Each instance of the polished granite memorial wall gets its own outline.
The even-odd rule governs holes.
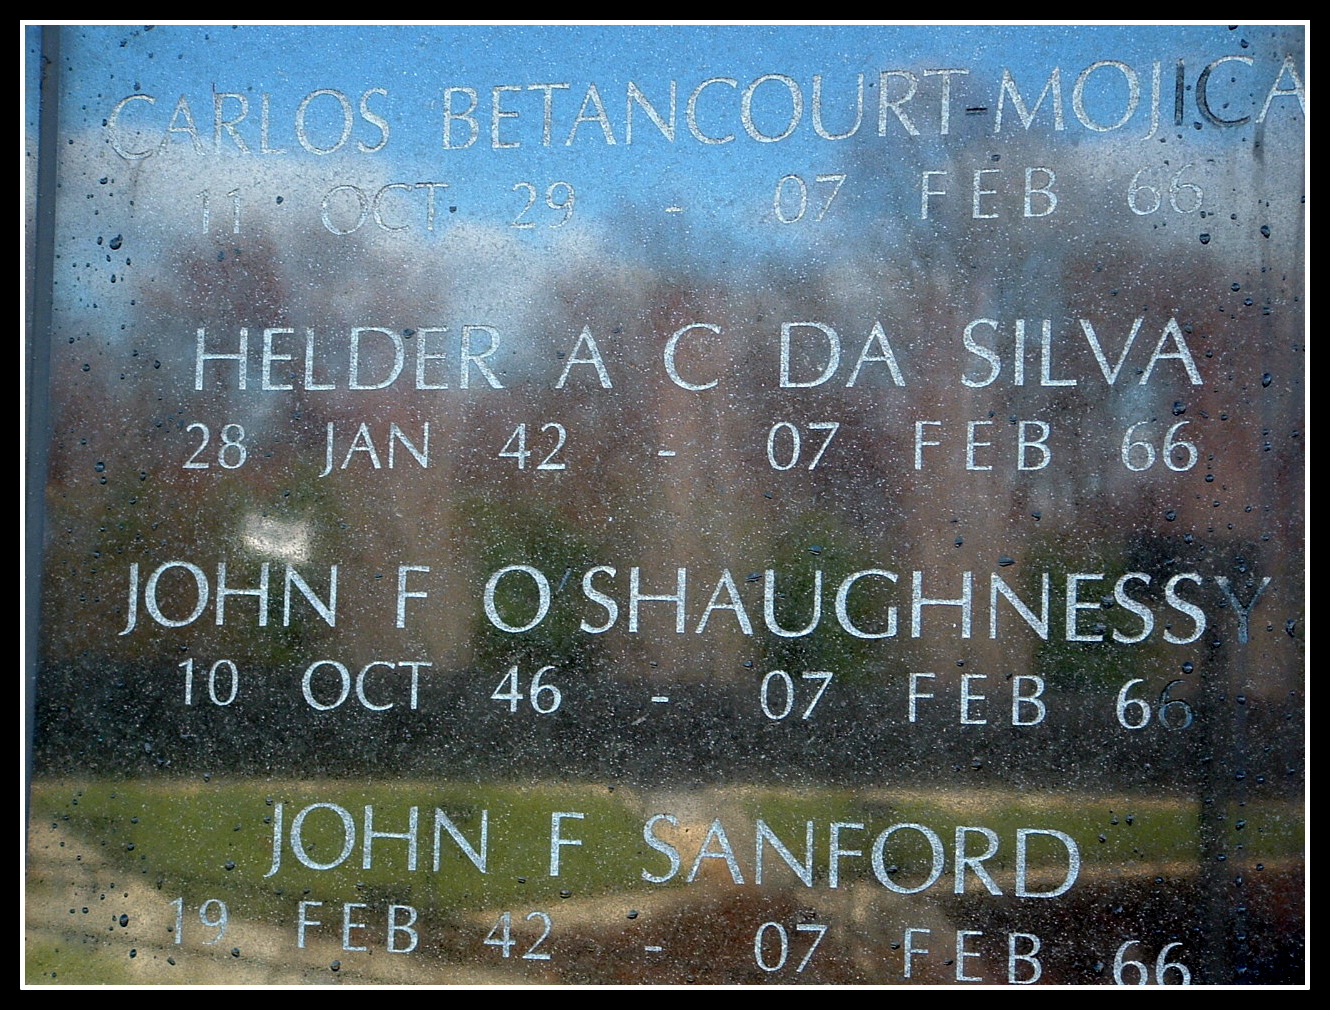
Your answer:
[[[1221,25],[1178,27],[72,27],[28,30],[29,604],[26,982],[37,983],[1278,984],[1304,981],[1305,28]]]

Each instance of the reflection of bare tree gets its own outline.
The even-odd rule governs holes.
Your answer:
[[[714,680],[742,693],[770,659],[896,684],[906,669],[993,674],[1037,668],[1064,690],[1125,680],[1124,670],[1172,660],[1164,647],[1050,644],[1022,628],[992,639],[985,622],[994,575],[1033,606],[1045,571],[1103,573],[1105,588],[1127,570],[1157,573],[1143,596],[1160,607],[1162,580],[1179,569],[1231,577],[1245,600],[1268,573],[1285,601],[1297,598],[1298,563],[1270,518],[1299,516],[1297,436],[1276,433],[1282,397],[1295,396],[1299,291],[1270,261],[1257,271],[1247,257],[1276,247],[1243,233],[1206,245],[1126,213],[1097,147],[1048,149],[1024,136],[1004,139],[999,157],[982,138],[940,151],[902,147],[851,162],[861,213],[833,222],[797,262],[776,250],[717,278],[706,269],[617,258],[612,234],[572,236],[540,257],[509,236],[460,222],[435,244],[365,230],[349,237],[290,225],[291,207],[320,183],[272,176],[263,181],[292,197],[251,212],[243,238],[189,236],[187,178],[144,174],[123,252],[134,254],[113,294],[99,264],[80,277],[87,296],[63,316],[72,340],[57,363],[59,444],[52,455],[51,658],[128,656],[157,664],[163,632],[115,640],[127,564],[217,557],[254,579],[273,535],[301,542],[300,561],[315,579],[339,564],[344,602],[335,631],[309,616],[294,628],[192,627],[188,638],[274,668],[326,648],[362,663],[410,645],[447,670],[477,666],[490,679],[514,656],[539,665],[550,650],[618,678],[646,668],[669,680]],[[815,570],[832,586],[849,572],[880,566],[902,574],[926,571],[925,596],[954,599],[971,571],[976,626],[963,638],[956,607],[927,610],[924,635],[868,643],[839,634],[827,612],[816,635],[778,640],[763,629],[764,570],[776,570],[783,615],[808,607]],[[486,578],[504,564],[536,565],[560,586],[547,630],[521,638],[491,629],[477,603]],[[672,603],[645,604],[642,633],[585,634],[581,575],[596,565],[616,568],[598,583],[623,602],[633,566],[647,594],[671,592],[677,567],[690,570],[684,634],[675,634]],[[818,387],[783,389],[777,384],[781,324],[807,320],[836,329],[842,366]],[[346,343],[352,326],[376,326],[400,337],[406,365],[390,389],[347,391]],[[1122,434],[1137,421],[1154,440],[1182,419],[1200,454],[1193,469],[1132,472],[1121,464]],[[820,469],[773,470],[765,455],[772,425],[841,424]],[[254,460],[237,470],[182,471],[200,421],[215,429],[234,420],[251,432]],[[535,437],[551,421],[567,429],[566,470],[539,472],[498,455],[521,424]],[[392,472],[344,449],[362,424],[382,443],[389,423],[432,446],[427,469],[405,456]],[[394,628],[388,606],[398,565],[428,565],[432,600],[404,633]],[[1056,168],[1060,197],[1056,216],[1024,218],[1011,192],[1029,165]],[[502,342],[491,361],[502,390],[477,373],[460,389],[462,328],[492,326]],[[220,353],[249,329],[248,390],[237,390],[235,362],[209,362],[203,391],[193,390],[195,332]],[[668,381],[661,356],[671,334],[697,321],[714,326],[682,350],[684,367],[717,382],[701,392]],[[1000,219],[972,219],[963,196],[975,166],[1001,169]],[[755,632],[746,636],[732,609],[718,610],[699,636],[700,615],[728,570]],[[1140,381],[1172,319],[1205,381],[1195,386],[1179,360],[1162,360]],[[901,365],[902,386],[880,362],[866,362],[852,387],[848,377],[879,324]],[[918,220],[918,183],[923,170],[944,171],[950,192],[927,221]],[[1047,425],[1052,462],[1040,470],[1019,470],[1017,440]],[[1001,372],[985,385],[986,360],[961,345],[967,326],[982,318],[977,340],[1001,358]],[[261,390],[263,330],[291,329],[277,338],[270,380],[292,391]],[[611,385],[588,363],[569,365],[583,331],[597,342]],[[1080,320],[1093,327],[1107,361],[1123,363],[1110,383]],[[415,390],[415,354],[425,344],[427,381],[449,388]],[[340,440],[332,474],[321,478],[328,424]],[[816,375],[827,352],[807,343],[800,366]],[[304,333],[309,328],[322,356],[306,376]],[[1025,330],[1024,382],[1016,382],[1015,333]],[[1103,611],[1104,634],[1129,625],[1121,609]],[[917,437],[940,442],[915,467]],[[981,442],[977,466],[967,466],[966,438]],[[1038,341],[1048,320],[1048,366]]]

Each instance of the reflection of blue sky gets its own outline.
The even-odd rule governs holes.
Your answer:
[[[990,134],[1002,70],[1008,67],[1029,99],[1037,96],[1053,65],[1061,68],[1068,126],[1058,141],[1139,139],[1147,132],[1151,63],[1162,63],[1165,119],[1171,119],[1173,61],[1185,58],[1191,81],[1205,62],[1226,55],[1253,56],[1257,67],[1228,64],[1236,85],[1217,74],[1212,88],[1219,101],[1263,93],[1278,66],[1274,51],[1300,37],[1301,30],[1217,26],[687,27],[221,27],[191,26],[66,28],[66,129],[98,128],[118,99],[141,91],[158,97],[156,107],[138,103],[125,112],[125,122],[161,131],[179,95],[188,98],[212,159],[212,92],[239,92],[253,100],[249,118],[240,128],[257,149],[258,95],[271,94],[271,144],[287,149],[286,159],[316,161],[294,142],[294,109],[304,95],[321,88],[341,90],[355,102],[368,87],[387,90],[369,101],[393,126],[386,149],[370,156],[350,151],[356,139],[378,142],[376,130],[358,118],[351,145],[334,156],[349,165],[388,161],[401,171],[447,178],[455,192],[502,177],[579,180],[579,211],[609,214],[624,201],[643,207],[682,205],[731,218],[769,214],[773,181],[790,172],[812,175],[840,170],[852,151],[884,152],[904,144],[923,151]],[[1075,75],[1098,59],[1123,61],[1140,74],[1143,104],[1126,128],[1096,135],[1079,126],[1069,105]],[[970,75],[953,77],[952,137],[937,138],[938,77],[924,79],[913,103],[924,136],[909,139],[891,115],[886,138],[877,136],[877,73],[883,69],[964,68]],[[788,74],[803,92],[803,118],[792,137],[776,143],[757,143],[743,132],[738,113],[741,90],[760,75]],[[506,92],[502,100],[521,116],[501,126],[522,147],[495,151],[488,144],[490,87],[566,82],[571,88],[553,92],[553,144],[541,146],[542,91]],[[458,85],[477,89],[480,140],[467,150],[442,150],[442,92]],[[634,144],[623,144],[626,85],[632,79],[662,111],[668,106],[669,80],[678,81],[678,135],[671,145],[637,109]],[[848,142],[817,138],[810,123],[812,76],[823,75],[827,128],[852,121],[855,78],[865,74],[864,123]],[[709,77],[733,77],[739,88],[715,85],[699,101],[699,118],[714,134],[735,133],[734,142],[704,146],[688,132],[683,109],[691,89]],[[597,84],[618,143],[608,147],[596,122],[583,122],[573,145],[564,144],[589,81]],[[1121,107],[1122,77],[1109,69],[1093,77],[1086,104],[1111,120],[1110,106]],[[755,94],[754,120],[775,125],[788,113],[789,96],[778,82],[768,82]],[[1052,138],[1047,102],[1032,131]],[[966,117],[966,106],[988,106],[988,115]],[[323,99],[313,110],[333,111],[333,99]],[[237,156],[228,140],[221,158]],[[736,197],[746,212],[734,215]]]
[[[1181,58],[1190,89],[1206,63],[1224,56],[1251,57],[1253,66],[1227,62],[1211,81],[1211,101],[1231,116],[1255,115],[1287,52],[1301,53],[1304,29],[1209,26],[688,27],[120,26],[63,28],[61,153],[66,154],[64,217],[78,257],[105,227],[136,228],[135,254],[154,233],[168,246],[185,233],[198,238],[199,192],[211,190],[218,219],[230,212],[225,193],[243,191],[248,239],[265,219],[276,235],[304,229],[325,244],[339,242],[318,226],[319,198],[337,184],[355,184],[370,194],[388,182],[442,181],[434,233],[422,231],[423,193],[398,190],[389,200],[390,213],[414,214],[412,230],[392,233],[367,227],[358,236],[402,258],[401,280],[426,248],[441,255],[433,270],[478,298],[500,277],[507,293],[539,290],[549,277],[527,252],[557,251],[564,267],[632,261],[667,271],[738,274],[744,266],[784,261],[799,278],[851,258],[859,271],[905,241],[970,231],[968,181],[974,167],[1002,166],[1008,214],[1023,164],[1054,164],[1064,196],[1055,224],[1061,241],[1071,242],[1091,218],[1116,228],[1153,229],[1161,218],[1136,218],[1124,209],[1126,187],[1136,169],[1204,160],[1252,165],[1254,127],[1192,129],[1201,118],[1189,91],[1184,128],[1173,127],[1173,72]],[[350,140],[334,155],[311,155],[295,141],[295,111],[302,98],[321,88],[342,91],[355,108],[370,88],[369,108],[392,126],[389,142],[373,154],[355,148],[380,141],[379,130],[356,111]],[[1125,128],[1102,134],[1084,128],[1071,107],[1073,86],[1084,68],[1107,59],[1132,66],[1142,88],[1141,103]],[[738,112],[745,87],[766,74],[787,75],[801,90],[803,115],[789,138],[762,144],[746,134]],[[198,154],[184,133],[172,135],[167,151],[128,161],[111,152],[104,123],[118,102],[135,93],[155,96],[155,104],[131,102],[122,113],[123,141],[135,150],[156,147],[181,95],[188,101],[205,150]],[[1066,130],[1054,131],[1048,98],[1027,132],[1008,103],[1002,134],[994,137],[995,109],[1005,68],[1032,105],[1055,66],[1060,68]],[[443,95],[450,86],[476,89],[479,140],[467,149],[443,149]],[[909,137],[893,113],[878,135],[880,71],[918,74],[919,94],[907,108],[922,135]],[[675,141],[668,142],[636,106],[633,144],[625,144],[625,104],[630,80],[666,115],[671,81],[677,82]],[[237,128],[253,151],[242,155],[224,134],[219,153],[213,143],[213,93],[245,94],[250,112]],[[1124,105],[1123,75],[1109,67],[1091,76],[1084,105],[1101,123],[1114,120]],[[774,221],[773,194],[778,179],[797,174],[807,186],[806,220],[788,227]],[[776,133],[789,114],[790,95],[779,81],[767,81],[753,95],[753,120]],[[813,75],[823,77],[825,127],[839,133],[853,121],[858,74],[865,76],[862,126],[849,140],[826,140],[813,132]],[[949,192],[934,220],[918,221],[921,169],[950,169]],[[518,85],[501,100],[520,115],[499,128],[521,147],[496,151],[490,144],[491,88]],[[720,76],[738,83],[707,88],[697,104],[701,127],[735,140],[714,146],[697,141],[685,121],[688,97],[701,82]],[[581,122],[573,144],[564,143],[591,83],[598,89],[616,143],[609,146],[596,122]],[[325,95],[309,106],[308,130],[325,144],[338,135],[337,100]],[[560,213],[543,205],[547,187],[558,180],[576,187],[576,212],[569,228],[550,230]],[[1282,99],[1278,132],[1265,138],[1268,151],[1302,140],[1296,101]],[[938,136],[940,81],[929,69],[968,70],[952,76],[950,134]],[[528,231],[508,226],[524,200],[520,181],[538,188]],[[1160,132],[1148,142],[1153,64],[1161,77]],[[541,143],[544,93],[530,84],[554,84],[551,145]],[[261,97],[269,96],[269,142],[285,154],[258,154]],[[832,187],[816,176],[848,176],[826,221],[814,221]],[[125,291],[89,274],[88,302]],[[68,200],[70,179],[89,187],[86,199]],[[1040,245],[1046,258],[1060,255],[1056,241]],[[120,201],[136,199],[132,216]],[[240,106],[226,98],[227,117]]]
[[[1227,54],[1262,56],[1260,40],[1270,29],[1231,29],[1219,25],[1180,27],[1141,26],[753,27],[412,27],[162,26],[146,31],[128,26],[65,29],[65,46],[76,75],[70,97],[93,113],[124,94],[169,92],[206,97],[210,90],[249,90],[297,99],[317,86],[355,92],[369,85],[388,88],[395,120],[408,126],[393,147],[424,155],[437,150],[439,93],[446,86],[558,81],[575,85],[595,81],[620,109],[623,84],[630,77],[648,90],[676,77],[684,85],[714,76],[732,76],[743,84],[765,73],[785,73],[807,85],[815,72],[831,77],[887,69],[960,67],[970,69],[974,88],[958,82],[958,98],[992,99],[1003,66],[1023,80],[1043,79],[1054,64],[1073,75],[1096,60],[1121,60],[1147,73],[1150,60],[1207,60]],[[1250,38],[1253,48],[1240,47],[1240,38]]]

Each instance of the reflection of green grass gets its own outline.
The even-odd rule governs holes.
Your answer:
[[[1017,828],[1057,829],[1075,838],[1083,864],[1078,889],[1106,876],[1202,873],[1200,800],[981,791],[786,789],[739,786],[653,796],[595,785],[558,783],[536,785],[409,782],[115,781],[33,783],[28,908],[27,978],[30,983],[146,983],[177,980],[161,973],[215,971],[220,981],[243,969],[259,981],[292,950],[298,902],[313,900],[314,940],[328,949],[308,956],[322,966],[340,942],[341,903],[354,902],[371,944],[382,944],[382,921],[389,904],[412,905],[434,939],[484,933],[504,909],[524,928],[529,909],[547,909],[566,931],[602,928],[602,901],[632,894],[633,906],[648,907],[654,893],[671,903],[715,900],[715,887],[730,888],[723,860],[704,860],[698,885],[685,883],[712,819],[720,818],[751,895],[755,893],[754,822],[761,817],[800,862],[804,857],[805,821],[814,823],[813,892],[808,892],[770,846],[764,853],[763,896],[827,894],[830,823],[864,824],[863,830],[843,829],[840,847],[865,853],[839,861],[840,888],[859,887],[885,901],[898,900],[874,880],[869,854],[877,834],[895,823],[921,823],[938,835],[946,854],[943,875],[915,900],[921,909],[953,897],[956,826],[981,826],[998,833],[1000,850],[984,864],[1007,895],[1012,889]],[[287,840],[295,813],[314,803],[337,803],[354,817],[358,838],[350,856],[336,870],[318,871],[299,865],[285,840],[281,870],[270,879],[272,818],[282,802]],[[1250,802],[1221,811],[1229,847],[1243,843],[1248,864],[1298,859],[1305,825],[1297,802]],[[481,874],[443,832],[439,871],[433,869],[433,812],[441,807],[473,845],[479,845],[481,809],[489,810],[489,873]],[[931,852],[916,831],[896,834],[885,856],[894,878],[903,887],[924,881]],[[361,868],[365,804],[373,804],[377,832],[401,832],[413,805],[419,808],[417,868],[408,870],[404,840],[376,840],[373,867]],[[1032,835],[1029,848],[1030,886],[1039,891],[1058,885],[1068,863],[1057,840]],[[330,862],[342,848],[341,820],[325,809],[309,817],[303,836],[310,857]],[[657,823],[655,835],[679,848],[681,870],[668,885],[648,884],[641,872],[664,873],[669,861],[642,840],[643,824],[655,813],[676,814],[679,824]],[[563,821],[563,835],[584,843],[563,848],[560,877],[549,877],[550,816],[553,811],[582,811],[586,818]],[[213,933],[199,922],[200,907],[211,898],[227,902],[232,929],[219,947],[206,946]],[[175,898],[184,902],[184,943],[177,946],[172,928]],[[193,958],[187,968],[164,967],[168,956]],[[984,839],[971,835],[970,854],[983,850]],[[243,960],[229,956],[232,943],[244,948]],[[94,915],[66,915],[86,904]],[[982,889],[968,874],[971,899]]]
[[[670,810],[668,799],[648,800],[599,786],[565,785],[536,788],[504,784],[227,783],[107,781],[34,785],[31,845],[45,859],[86,861],[60,863],[69,880],[114,878],[159,909],[162,927],[173,919],[172,900],[183,896],[191,918],[208,898],[226,901],[234,922],[290,923],[299,900],[324,901],[320,917],[330,922],[338,902],[360,902],[380,916],[389,904],[407,904],[452,922],[493,909],[551,907],[563,901],[658,889],[641,880],[641,871],[662,872],[666,859],[643,843],[644,819]],[[981,826],[997,832],[1000,848],[985,864],[1005,891],[1011,888],[1017,828],[1057,829],[1076,839],[1085,871],[1152,872],[1167,863],[1180,872],[1199,870],[1199,804],[1151,798],[965,793],[857,793],[846,790],[784,791],[736,787],[687,798],[678,826],[659,824],[656,835],[679,847],[683,868],[667,888],[681,888],[711,819],[720,817],[748,884],[752,885],[754,823],[759,816],[801,860],[807,820],[814,821],[814,887],[826,888],[830,823],[864,824],[864,830],[843,830],[840,845],[865,855],[840,861],[841,884],[873,880],[869,852],[876,835],[894,823],[922,823],[938,835],[946,853],[944,876],[928,894],[951,892],[956,826]],[[336,869],[319,872],[298,864],[287,841],[295,813],[312,803],[337,803],[353,816],[358,837],[350,856]],[[1228,811],[1227,823],[1251,860],[1297,857],[1303,842],[1302,816],[1293,803],[1250,803]],[[36,980],[53,970],[67,983],[83,972],[111,982],[96,951],[69,949],[48,931],[29,948],[29,974]],[[479,846],[481,809],[489,809],[489,873],[481,874],[443,831],[438,872],[433,869],[433,813],[436,806],[445,811],[473,846]],[[371,869],[361,868],[365,804],[373,804],[377,832],[405,831],[410,806],[419,807],[417,868],[409,870],[405,840],[379,838]],[[321,809],[307,819],[303,837],[311,858],[331,862],[343,846],[340,819]],[[895,836],[886,857],[911,882],[927,872],[928,848],[916,831]],[[1029,870],[1059,873],[1067,866],[1062,844],[1045,836],[1031,836]],[[563,836],[584,842],[562,848],[561,876],[549,877],[550,819],[555,810],[582,812],[586,818],[563,821]],[[43,871],[28,888],[31,907],[60,907],[59,872]],[[280,801],[286,824],[282,868],[270,878],[272,818]],[[766,850],[767,888],[799,887],[771,849]],[[970,854],[983,850],[983,838],[971,835]],[[43,885],[58,887],[51,895],[36,894]]]
[[[522,900],[553,898],[563,889],[586,895],[622,884],[620,854],[640,841],[641,826],[635,814],[603,787],[563,787],[554,801],[543,791],[504,786],[435,786],[425,783],[344,786],[333,782],[272,785],[260,782],[229,784],[119,782],[90,783],[66,790],[33,788],[34,819],[66,827],[85,846],[159,881],[159,891],[197,903],[210,898],[247,901],[250,914],[289,910],[290,896],[304,893],[364,901],[367,894],[455,912]],[[271,863],[272,816],[281,802],[287,840],[295,814],[311,803],[335,803],[347,810],[356,823],[356,842],[351,854],[335,869],[320,872],[300,865],[285,842],[281,870],[265,879]],[[473,846],[479,848],[481,809],[489,809],[489,871],[482,875],[443,829],[439,846],[440,869],[433,871],[434,808],[443,809]],[[336,813],[322,809],[310,815],[301,834],[311,859],[330,863],[342,849],[344,834]],[[384,837],[375,841],[372,868],[361,868],[365,805],[373,804],[376,832],[405,832],[411,805],[419,807],[417,870],[407,869],[407,842]],[[548,877],[551,813],[557,810],[578,811],[586,818],[563,820],[562,837],[583,840],[582,846],[563,846],[560,877]]]
[[[1244,805],[1229,803],[1223,823],[1228,828],[1229,844],[1241,843],[1249,852],[1268,858],[1305,852],[1305,823],[1301,806],[1288,803],[1264,803],[1247,801]]]
[[[105,956],[105,951],[97,946],[83,948],[75,941],[60,945],[49,941],[30,941],[26,949],[25,982],[30,985],[82,985],[131,984],[136,981],[126,967],[115,959]]]
[[[826,790],[818,793],[750,793],[739,806],[745,816],[734,819],[751,838],[750,823],[760,816],[795,853],[802,852],[805,820],[814,819],[818,875],[825,869],[829,822],[865,824],[864,831],[845,831],[841,847],[865,850],[865,858],[844,860],[841,873],[852,878],[871,876],[866,852],[879,832],[895,823],[917,823],[929,827],[940,837],[947,854],[947,874],[951,873],[954,836],[957,826],[986,827],[999,835],[999,851],[985,866],[1010,873],[1014,866],[1014,842],[1018,828],[1056,829],[1070,835],[1077,843],[1083,867],[1122,867],[1129,872],[1133,864],[1197,865],[1200,858],[1199,806],[1182,801],[1120,797],[1073,797],[969,794],[866,797],[862,794]],[[1302,853],[1303,819],[1297,806],[1277,801],[1269,803],[1252,802],[1229,811],[1228,824],[1245,817],[1242,841],[1253,858],[1277,859]],[[1066,865],[1062,845],[1034,835],[1029,842],[1028,859],[1032,870],[1046,863]],[[919,851],[911,854],[924,858],[927,850],[917,835],[901,837]],[[973,835],[968,845],[971,851],[982,851],[983,839]]]
[[[30,840],[33,861],[28,884],[28,976],[34,982],[105,984],[162,981],[160,961],[183,950],[202,956],[215,929],[200,922],[200,909],[212,898],[225,903],[231,920],[225,943],[213,950],[231,972],[242,963],[224,957],[232,942],[245,947],[247,971],[262,967],[264,947],[292,943],[298,901],[322,901],[309,914],[326,925],[314,931],[322,942],[335,940],[344,901],[365,904],[360,918],[380,929],[389,904],[410,904],[437,929],[478,914],[493,920],[502,909],[558,908],[566,898],[585,899],[646,886],[634,873],[625,881],[623,855],[640,847],[641,821],[622,798],[604,787],[568,786],[542,790],[504,785],[361,784],[104,780],[78,783],[33,783]],[[351,855],[338,868],[319,872],[300,865],[285,844],[280,872],[265,879],[271,861],[272,815],[282,801],[288,837],[295,813],[312,803],[337,803],[353,815],[358,835]],[[443,830],[439,871],[433,871],[433,810],[443,808],[472,845],[479,846],[481,809],[489,809],[489,872],[482,875]],[[419,858],[415,871],[407,869],[406,842],[387,838],[376,841],[372,869],[361,869],[365,804],[374,804],[375,831],[403,831],[412,805],[419,806]],[[340,820],[323,809],[310,816],[302,837],[312,858],[330,862],[342,848]],[[97,912],[108,895],[117,911],[129,911],[129,929],[92,927],[80,915],[65,922],[67,909],[87,902]],[[561,875],[549,877],[550,816],[555,810],[582,812],[586,818],[564,820],[561,835],[584,843],[562,848]],[[184,947],[174,947],[172,928],[177,897],[184,901]],[[213,904],[205,914],[215,923],[221,906]],[[72,921],[83,934],[65,936]],[[136,944],[138,960],[125,961]]]
[[[327,895],[381,893],[443,910],[498,906],[513,900],[551,897],[566,889],[583,896],[641,885],[639,867],[659,858],[642,843],[642,821],[657,810],[641,811],[625,795],[599,787],[563,785],[549,789],[412,782],[375,785],[233,783],[150,783],[120,781],[63,788],[34,787],[33,808],[39,838],[46,819],[77,837],[83,846],[161,883],[159,890],[194,900],[245,896],[263,903],[310,888]],[[844,835],[846,847],[864,848],[890,824],[909,822],[927,825],[944,841],[949,870],[956,826],[981,826],[997,832],[1002,844],[991,866],[1008,869],[1017,828],[1054,828],[1075,838],[1085,864],[1129,865],[1135,861],[1195,863],[1200,832],[1196,805],[1156,799],[1137,801],[1122,797],[1085,800],[1015,794],[865,795],[836,790],[779,792],[739,789],[717,795],[715,807],[743,863],[751,862],[753,823],[760,816],[788,844],[801,848],[805,821],[814,820],[818,867],[825,866],[828,823],[864,823],[865,830]],[[300,865],[287,842],[296,812],[313,803],[336,803],[352,814],[356,827],[355,847],[339,868],[320,872]],[[1245,820],[1239,841],[1265,858],[1297,854],[1302,848],[1303,819],[1283,803],[1250,803],[1228,811],[1228,825]],[[440,869],[433,871],[434,808],[443,809],[473,846],[479,845],[482,808],[489,811],[489,866],[483,876],[443,830],[439,846]],[[362,868],[364,807],[373,804],[376,832],[405,832],[411,806],[419,807],[417,869],[408,870],[405,840],[376,839],[372,868]],[[324,809],[309,815],[302,834],[310,859],[332,861],[344,845],[341,821]],[[586,818],[563,820],[563,837],[581,839],[582,846],[563,846],[560,877],[548,876],[551,812],[580,811]],[[271,820],[280,801],[285,821],[282,867],[272,878],[263,877],[271,865]],[[1032,865],[1041,860],[1042,847],[1031,844]],[[867,873],[867,858],[845,863]]]

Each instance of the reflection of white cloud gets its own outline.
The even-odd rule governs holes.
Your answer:
[[[248,516],[242,534],[242,542],[247,549],[257,555],[276,558],[290,564],[309,561],[311,533],[309,525],[303,523],[278,521],[268,516]]]
[[[88,181],[86,197],[61,204],[64,257],[84,261],[85,302],[107,305],[173,288],[187,300],[191,283],[180,276],[180,264],[189,264],[198,278],[229,269],[218,265],[239,256],[246,267],[270,277],[287,319],[253,319],[250,325],[306,325],[332,319],[379,325],[385,305],[407,311],[414,317],[390,320],[394,326],[489,324],[517,333],[544,317],[550,292],[572,280],[621,274],[627,264],[607,250],[605,221],[579,204],[565,227],[551,227],[561,215],[538,201],[530,228],[512,226],[525,201],[524,191],[513,192],[508,180],[459,183],[433,193],[412,180],[437,178],[437,168],[359,163],[204,156],[184,146],[132,163],[116,156],[102,138],[94,136],[62,153],[64,175]],[[122,234],[124,242],[113,250],[96,240]]]

